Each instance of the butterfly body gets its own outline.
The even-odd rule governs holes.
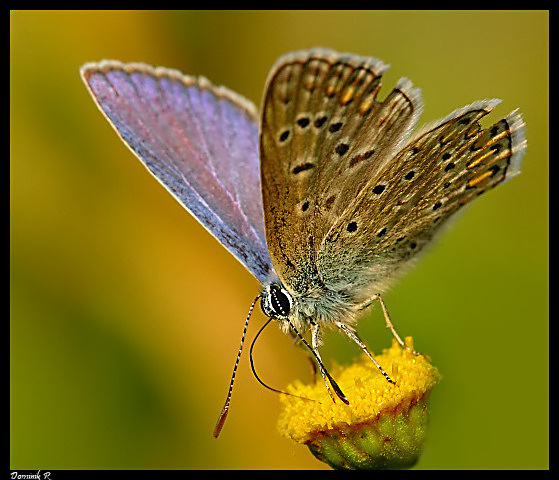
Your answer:
[[[277,320],[281,330],[299,335],[311,330],[313,355],[320,361],[317,349],[322,328],[335,326],[366,350],[353,331],[360,311],[383,293],[393,278],[411,263],[453,214],[481,194],[517,173],[525,150],[524,123],[516,111],[484,130],[479,121],[496,107],[498,100],[479,100],[411,134],[424,107],[419,90],[403,77],[382,101],[378,97],[386,65],[379,60],[322,49],[311,49],[282,56],[270,71],[259,117],[252,103],[224,87],[215,87],[207,79],[184,76],[175,70],[108,61],[82,66],[81,74],[95,101],[122,139],[163,186],[260,281],[263,313]]]

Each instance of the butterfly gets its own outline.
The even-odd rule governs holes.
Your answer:
[[[188,76],[174,70],[142,64],[107,61],[85,64],[80,73],[95,102],[125,143],[155,177],[260,282],[261,290],[249,310],[227,398],[213,435],[218,436],[227,415],[233,383],[250,315],[259,298],[263,312],[283,329],[303,342],[314,356],[331,398],[349,402],[324,366],[318,351],[322,329],[336,327],[363,349],[390,383],[394,383],[373,357],[354,329],[361,311],[379,299],[388,325],[403,346],[391,323],[381,296],[393,278],[408,266],[454,213],[484,192],[518,173],[526,144],[523,119],[516,111],[484,130],[478,122],[500,102],[495,99],[477,101],[411,134],[423,109],[420,91],[404,77],[383,100],[377,99],[386,65],[376,59],[317,48],[285,54],[275,63],[268,77],[260,115],[253,103],[223,86],[213,86],[206,78]],[[310,345],[303,337],[310,331]]]

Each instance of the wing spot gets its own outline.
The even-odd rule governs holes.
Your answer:
[[[374,148],[364,153],[351,158],[349,162],[349,168],[353,168],[353,167],[361,162],[370,158],[375,152]]]
[[[329,131],[330,133],[334,133],[338,131],[342,128],[343,124],[342,122],[336,122],[338,123],[331,124],[329,127]]]
[[[339,156],[343,156],[349,149],[349,145],[344,143],[340,143],[340,144],[336,146],[335,151]]]
[[[497,154],[501,150],[502,146],[501,144],[496,144],[492,146],[491,145],[490,150],[494,151],[491,153]]]
[[[324,208],[327,210],[330,210],[336,199],[336,195],[333,195],[329,197],[325,202]]]
[[[318,118],[317,118],[314,123],[315,128],[320,128],[327,120],[327,116],[323,116]]]
[[[312,163],[304,163],[293,168],[292,173],[296,175],[304,171],[314,168],[316,166]]]
[[[286,130],[280,135],[279,140],[280,142],[284,142],[288,139],[290,132],[289,130]]]
[[[492,172],[491,175],[491,177],[495,176],[500,170],[500,166],[499,165],[495,165],[488,170]]]

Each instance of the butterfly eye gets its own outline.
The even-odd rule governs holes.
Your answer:
[[[262,295],[261,304],[262,311],[269,317],[278,318],[287,318],[291,310],[292,304],[291,295],[283,288],[276,284],[270,284]]]

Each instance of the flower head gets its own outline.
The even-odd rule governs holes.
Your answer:
[[[426,434],[427,414],[427,397],[440,378],[437,369],[430,364],[426,356],[413,354],[412,340],[410,336],[406,340],[407,349],[402,349],[395,340],[392,346],[376,358],[396,384],[389,384],[366,355],[348,367],[335,367],[331,373],[349,400],[349,406],[340,401],[333,402],[321,381],[306,386],[298,381],[288,387],[289,395],[281,395],[282,410],[278,425],[281,434],[307,446],[316,457],[334,468],[364,469],[405,468],[413,466],[419,458]]]

